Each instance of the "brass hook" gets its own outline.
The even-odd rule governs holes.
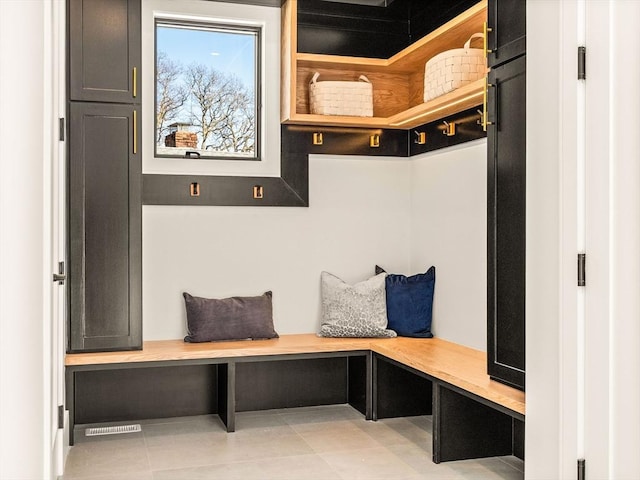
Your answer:
[[[452,122],[443,121],[445,128],[443,132],[446,136],[454,136],[456,133],[456,123]]]

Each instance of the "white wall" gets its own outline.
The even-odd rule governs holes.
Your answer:
[[[409,266],[408,244],[410,212],[409,163],[403,159],[394,159],[312,156],[310,160],[310,208],[196,207],[145,206],[143,210],[143,331],[145,340],[179,338],[186,334],[186,320],[182,291],[199,296],[219,298],[234,295],[257,295],[267,290],[273,291],[275,329],[281,334],[314,332],[319,330],[320,271],[327,270],[352,283],[373,276],[375,263],[394,271],[407,271]]]
[[[577,457],[575,449],[563,453],[561,439],[564,424],[570,429],[576,422],[572,420],[570,409],[576,410],[575,398],[567,403],[566,420],[563,416],[561,390],[563,381],[575,389],[575,384],[571,378],[563,377],[560,359],[565,348],[570,355],[573,344],[567,337],[567,343],[563,345],[561,331],[564,323],[572,320],[571,316],[563,317],[562,306],[563,269],[564,264],[562,238],[562,193],[561,184],[563,120],[559,106],[561,101],[561,73],[560,62],[563,58],[561,21],[561,1],[527,2],[527,184],[526,343],[526,384],[527,394],[525,438],[526,479],[568,478],[569,471],[575,475]],[[575,209],[564,218],[567,229],[575,229]],[[574,241],[571,257],[574,275],[577,249]],[[570,464],[562,465],[561,459],[567,455],[572,455]],[[577,44],[574,36],[572,52],[576,59]],[[567,166],[575,163],[575,156],[566,158]],[[569,136],[566,143],[575,143],[575,136]],[[574,287],[573,305],[577,304]],[[574,92],[577,84],[574,73]],[[546,28],[533,28],[535,24]]]
[[[640,130],[640,88],[640,63],[628,59],[627,45],[640,39],[640,3],[633,1],[608,0],[599,2],[586,2],[586,34],[589,68],[586,84],[586,156],[585,161],[587,281],[585,291],[584,344],[584,455],[591,478],[608,478],[626,480],[638,479],[640,468],[640,333],[640,274],[640,169],[638,165],[640,142],[637,135],[626,135]]]
[[[0,339],[0,478],[13,480],[46,478],[49,468],[45,463],[49,457],[50,435],[47,415],[51,405],[45,405],[45,398],[49,398],[45,383],[53,362],[45,354],[48,349],[48,307],[44,290],[50,288],[51,271],[44,265],[49,245],[45,225],[49,200],[44,192],[49,191],[45,155],[44,128],[49,128],[49,119],[45,117],[45,103],[44,64],[45,29],[45,10],[43,2],[27,2],[19,0],[1,0],[0,6]]]
[[[192,207],[145,206],[143,210],[143,330],[145,340],[180,338],[186,334],[186,319],[182,292],[217,298],[235,295],[257,295],[267,290],[274,291],[274,322],[278,333],[307,333],[319,330],[319,274],[323,269],[332,272],[349,282],[357,282],[373,275],[375,263],[389,271],[408,274],[424,272],[430,265],[436,265],[437,275],[434,308],[434,330],[437,336],[482,350],[486,349],[486,141],[482,141],[418,157],[413,160],[322,156],[310,157],[310,208]]]
[[[607,81],[611,99],[612,126],[609,131],[611,145],[611,193],[610,228],[611,244],[610,256],[611,286],[611,308],[609,316],[610,344],[608,349],[610,374],[609,453],[607,465],[609,478],[632,479],[640,472],[640,410],[640,299],[638,293],[640,289],[640,210],[640,138],[636,135],[625,135],[629,128],[637,132],[640,128],[640,63],[628,61],[628,53],[626,45],[639,39],[640,9],[638,2],[610,2],[611,18],[609,33],[612,47],[610,76]],[[597,318],[591,318],[596,332],[600,324]],[[597,405],[589,414],[594,414],[599,409]],[[593,450],[600,449],[594,441]],[[594,375],[590,381],[598,382]],[[594,350],[598,348],[594,340],[593,345]],[[604,296],[610,292],[600,292]]]
[[[486,223],[487,219],[486,196],[486,139],[416,157],[411,162],[411,259],[410,266],[411,273],[423,272],[432,265],[436,265],[436,281],[433,320],[433,331],[436,336],[482,350],[486,350]]]

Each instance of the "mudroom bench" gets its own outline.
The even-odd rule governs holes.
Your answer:
[[[269,340],[189,344],[181,340],[147,341],[139,351],[66,354],[67,407],[70,417],[70,443],[73,444],[74,425],[202,414],[218,414],[229,433],[235,431],[235,412],[306,406],[349,403],[369,420],[427,414],[433,414],[433,462],[513,454],[523,459],[525,400],[523,392],[489,379],[486,373],[486,353],[440,339],[413,339],[321,338],[313,334],[295,334]]]

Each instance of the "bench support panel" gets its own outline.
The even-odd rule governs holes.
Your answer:
[[[435,383],[433,391],[433,403],[434,407],[433,422],[433,463],[448,461],[508,455],[513,454],[513,419],[508,415],[460,394],[442,385]]]
[[[218,415],[226,427],[227,432],[235,432],[235,405],[236,363],[229,363],[218,365],[217,391],[218,407]]]
[[[371,420],[370,396],[369,392],[371,387],[369,369],[370,371],[370,353],[365,356],[349,357],[348,362],[348,403],[354,408],[364,415],[367,420]]]
[[[69,446],[73,446],[75,443],[74,433],[75,423],[75,397],[74,393],[75,377],[75,371],[67,369],[65,373],[65,406],[69,413]]]
[[[513,421],[513,455],[520,459],[524,461],[525,459],[525,422],[519,420],[514,418]]]

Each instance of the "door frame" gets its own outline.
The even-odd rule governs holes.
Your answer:
[[[49,157],[50,165],[50,240],[50,253],[46,267],[52,273],[59,273],[58,266],[60,262],[64,262],[65,276],[68,268],[67,255],[66,199],[67,191],[66,164],[66,127],[62,126],[63,132],[61,137],[60,119],[66,119],[66,7],[63,1],[45,2],[45,37],[50,39],[49,49],[45,51],[45,87],[50,89],[45,96],[45,115],[49,120],[49,128],[45,132],[45,140],[48,144],[48,152],[45,152],[45,163]],[[49,397],[49,412],[46,436],[50,442],[47,452],[50,457],[45,464],[49,466],[52,479],[63,474],[65,458],[69,450],[68,435],[68,419],[64,410],[65,400],[64,362],[66,347],[67,281],[61,284],[52,281],[50,276],[50,300],[47,304],[50,324],[44,328],[49,344],[50,371],[47,378]],[[59,409],[62,405],[62,417]]]

